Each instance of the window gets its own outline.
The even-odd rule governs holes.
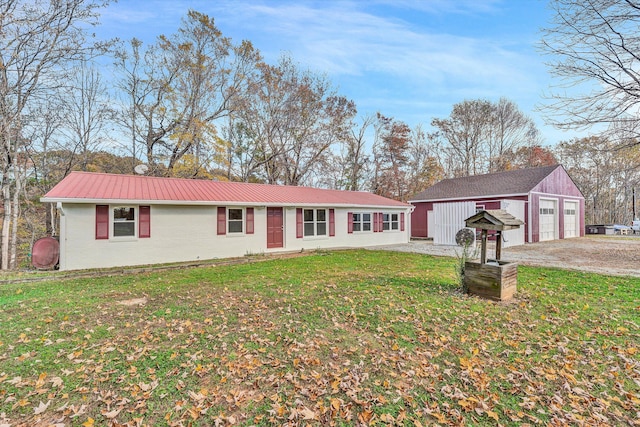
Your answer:
[[[303,209],[304,232],[304,236],[325,236],[327,233],[327,217],[325,209]]]
[[[554,214],[554,208],[540,208],[540,214],[545,215],[550,215]]]
[[[353,223],[353,231],[356,232],[367,231],[371,231],[371,213],[352,213]]]
[[[96,205],[95,230],[95,238],[101,240],[107,240],[111,238],[130,237],[147,238],[151,237],[151,206],[136,206],[138,207],[123,206]]]
[[[394,230],[398,230],[399,228],[399,216],[397,213],[389,214],[384,212],[383,217],[383,231]]]
[[[574,209],[568,209],[566,207],[564,211],[565,215],[574,215],[576,214],[576,210]]]
[[[239,208],[228,208],[228,233],[243,233],[243,209]]]
[[[135,208],[131,207],[115,207],[113,210],[113,236],[118,237],[135,236],[135,227],[136,223],[135,212]]]

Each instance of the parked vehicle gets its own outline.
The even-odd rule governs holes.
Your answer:
[[[634,234],[639,233],[640,233],[640,219],[636,218],[636,219],[632,221],[631,229],[632,229]]]

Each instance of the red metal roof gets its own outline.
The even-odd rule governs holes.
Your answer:
[[[72,172],[45,195],[41,200],[45,202],[62,202],[89,203],[99,201],[118,201],[171,203],[180,204],[226,203],[254,205],[258,204],[290,206],[313,205],[336,206],[374,206],[409,207],[407,204],[367,192],[359,192],[332,190],[303,187],[188,179],[80,172]]]

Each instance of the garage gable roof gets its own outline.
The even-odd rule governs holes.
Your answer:
[[[47,202],[93,203],[101,201],[110,202],[136,202],[186,204],[208,204],[219,203],[257,205],[303,206],[303,205],[389,207],[406,207],[410,205],[367,192],[331,190],[303,187],[188,179],[151,177],[145,176],[79,172],[72,172],[45,195],[41,200]]]
[[[416,202],[423,201],[485,197],[508,195],[526,195],[555,170],[563,167],[560,165],[555,165],[524,169],[450,179],[445,179],[415,195],[411,200]]]

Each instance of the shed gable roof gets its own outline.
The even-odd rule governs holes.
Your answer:
[[[226,203],[231,204],[296,206],[307,205],[342,206],[395,207],[408,207],[407,204],[367,192],[340,191],[303,187],[188,179],[78,172],[72,172],[45,195],[41,200],[45,202],[63,202],[86,203],[99,201],[146,202],[152,203],[199,204]]]
[[[461,199],[479,197],[487,197],[505,195],[526,195],[555,170],[559,168],[564,169],[561,165],[555,165],[535,168],[531,168],[458,178],[446,179],[439,182],[414,196],[410,201],[423,201],[453,199]]]

